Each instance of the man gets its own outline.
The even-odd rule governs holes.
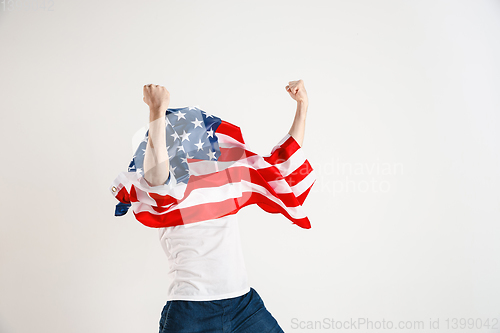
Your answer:
[[[161,244],[169,260],[171,284],[168,290],[168,299],[161,313],[160,325],[160,333],[173,332],[283,332],[276,320],[266,308],[258,293],[248,285],[236,215],[241,205],[235,200],[237,208],[228,207],[224,212],[212,215],[214,208],[206,211],[210,217],[194,223],[187,219],[180,225],[158,227]],[[145,187],[149,193],[154,193],[155,189],[163,188],[173,174],[166,145],[167,135],[177,136],[180,141],[184,141],[175,133],[167,133],[167,110],[178,112],[180,119],[192,108],[168,109],[171,94],[162,86],[149,84],[143,87],[144,101],[150,108],[149,134],[143,162]],[[282,163],[287,159],[285,151],[275,151],[279,158],[265,170],[280,168],[277,180],[271,180],[272,186],[268,186],[267,193],[278,191],[284,185],[277,185],[280,180],[287,186],[283,176],[287,176],[290,187],[284,191],[285,200],[293,199],[292,210],[302,203],[314,180],[310,180],[307,184],[308,189],[297,190],[295,182],[290,180],[292,171],[307,170],[299,179],[312,172],[307,161],[299,160],[300,168],[293,166],[293,170],[283,170],[293,163]],[[297,103],[295,118],[286,138],[290,146],[296,145],[291,154],[300,151],[303,143],[308,100],[303,80],[289,82],[285,89]],[[252,155],[254,163],[261,165],[265,162],[263,157]],[[124,202],[141,201],[141,195],[134,194],[137,198],[130,200],[128,191]],[[259,205],[267,211],[276,212],[267,204]],[[161,210],[157,207],[147,208],[154,214]],[[147,195],[142,195],[144,204],[151,200]],[[226,191],[227,187],[221,186],[212,189]],[[113,186],[114,195],[123,188],[121,182],[119,191]],[[193,121],[195,128],[202,121]],[[184,131],[184,136],[187,140],[189,134]],[[164,198],[153,196],[157,201]],[[151,214],[147,210],[141,214]],[[293,216],[285,215],[294,221]],[[135,214],[137,218],[144,215]],[[278,199],[277,204],[283,205]],[[179,145],[179,150],[185,150]],[[183,161],[187,163],[187,156]],[[296,196],[301,197],[298,202]],[[232,180],[227,183],[234,184]]]

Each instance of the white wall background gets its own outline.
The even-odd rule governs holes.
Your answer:
[[[148,106],[142,102],[142,85],[149,83],[165,85],[172,95],[170,107],[196,105],[240,126],[251,148],[264,155],[286,134],[293,119],[295,104],[284,88],[290,80],[304,79],[310,102],[304,148],[319,177],[305,204],[313,227],[307,231],[289,223],[283,216],[267,214],[253,206],[239,212],[244,250],[251,285],[261,294],[268,308],[287,332],[309,332],[308,321],[367,319],[375,322],[422,321],[427,332],[430,320],[440,320],[437,331],[452,332],[453,318],[489,319],[490,328],[472,329],[467,332],[500,332],[500,176],[500,1],[143,1],[93,1],[45,0],[45,9],[12,8],[8,1],[0,14],[0,136],[1,142],[0,333],[51,332],[156,332],[167,289],[167,261],[159,243],[157,231],[139,224],[130,212],[122,218],[113,217],[116,201],[107,188],[116,175],[127,167],[133,151],[132,136],[148,122]],[[382,331],[361,326],[355,331]],[[34,1],[17,2],[33,6]]]

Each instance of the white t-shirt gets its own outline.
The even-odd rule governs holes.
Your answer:
[[[229,215],[222,218],[184,225],[163,228],[159,228],[159,235],[161,244],[168,258],[170,269],[168,274],[171,283],[168,289],[167,300],[194,300],[203,301],[230,298],[240,296],[250,291],[241,245],[238,222],[236,215]]]

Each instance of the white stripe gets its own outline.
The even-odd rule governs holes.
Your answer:
[[[304,163],[306,159],[304,155],[300,149],[299,149],[284,162],[279,164],[275,164],[274,166],[277,167],[280,172],[283,176],[283,177],[287,177],[289,175],[293,172]]]
[[[231,136],[220,133],[215,133],[218,139],[219,145],[220,146],[224,148],[227,148],[238,147],[246,149],[247,145],[242,143],[238,141],[232,137]]]
[[[272,181],[268,181],[268,184],[272,187],[275,192],[280,193],[291,193],[292,191],[291,187],[289,185],[284,179],[279,179],[281,180]]]
[[[149,196],[148,192],[143,191],[139,190],[140,191],[136,191],[137,200],[145,204],[156,206],[156,201]]]
[[[313,184],[316,179],[315,173],[316,172],[312,171],[308,175],[297,184],[291,187],[291,188],[293,192],[296,197],[300,196],[303,193]]]
[[[174,209],[182,209],[188,207],[214,202],[220,202],[228,199],[240,197],[242,196],[243,190],[242,182],[231,184],[225,184],[219,187],[203,188],[194,189],[189,195],[189,196],[177,205]]]
[[[200,161],[189,163],[189,169],[191,174],[199,176],[200,175],[206,175],[215,172],[215,170],[220,171],[230,167],[243,166],[247,167],[251,166],[255,169],[264,169],[273,166],[277,167],[282,176],[286,177],[303,164],[306,160],[304,154],[299,153],[297,151],[285,162],[274,165],[269,163],[260,156],[259,155],[255,155],[235,161],[222,162],[216,161]]]
[[[273,155],[271,154],[275,152],[274,151],[281,147],[281,145],[291,136],[288,132],[278,143],[278,144],[275,145],[271,151],[272,152],[268,155],[267,155],[263,157],[267,157],[271,155]]]
[[[164,196],[169,195],[179,200],[183,198],[185,190],[188,186],[186,184],[182,183],[174,185],[173,183],[156,186],[149,186],[145,180],[143,176],[134,172],[123,172],[128,182],[136,187],[138,197],[141,191],[144,192],[155,193]],[[129,192],[131,187],[131,186],[125,183]]]

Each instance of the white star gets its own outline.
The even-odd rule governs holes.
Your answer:
[[[182,162],[188,164],[187,159],[189,159],[193,157],[188,155],[190,154],[187,153],[185,158],[181,158]]]
[[[168,117],[165,117],[166,125],[171,125],[170,121],[169,121]]]
[[[186,133],[186,132],[184,129],[182,136],[181,134],[182,139],[181,143],[182,142],[185,140],[191,141],[189,139],[189,135],[192,133]]]
[[[210,129],[210,131],[207,131],[207,134],[208,136],[213,138],[213,133],[214,135],[213,129]]]
[[[184,116],[186,113],[182,113],[181,111],[178,111],[175,115],[179,118],[176,120],[180,120],[181,118],[186,119]]]
[[[175,132],[173,132],[175,133],[170,136],[174,137],[174,142],[176,139],[180,139],[178,134]]]
[[[143,172],[141,168],[138,168],[136,171],[136,172],[141,173]]]
[[[196,117],[195,119],[197,120],[191,122],[196,126],[193,128],[197,128],[199,126],[201,128],[202,128],[201,123],[204,121],[198,120]]]
[[[144,156],[146,152],[146,149],[142,149],[142,150],[144,153],[143,152]]]
[[[202,112],[204,112],[206,117],[208,118],[209,117],[215,117],[213,115],[205,111]]]
[[[210,148],[209,150],[209,154],[208,152],[207,155],[210,159],[210,160],[215,159],[215,152],[212,152]]]
[[[143,140],[140,142],[147,142],[148,140],[148,136],[145,136]]]
[[[175,172],[173,171],[177,168],[176,167],[172,167],[171,165],[170,170],[173,174]]]
[[[181,145],[177,147],[177,150],[179,151],[183,150],[181,151],[185,151],[183,146]]]
[[[196,109],[197,109],[197,106],[189,106],[189,110]]]
[[[201,139],[199,139],[199,143],[195,144],[196,145],[198,149],[196,150],[198,151],[202,149],[203,149],[203,141],[202,143]]]

